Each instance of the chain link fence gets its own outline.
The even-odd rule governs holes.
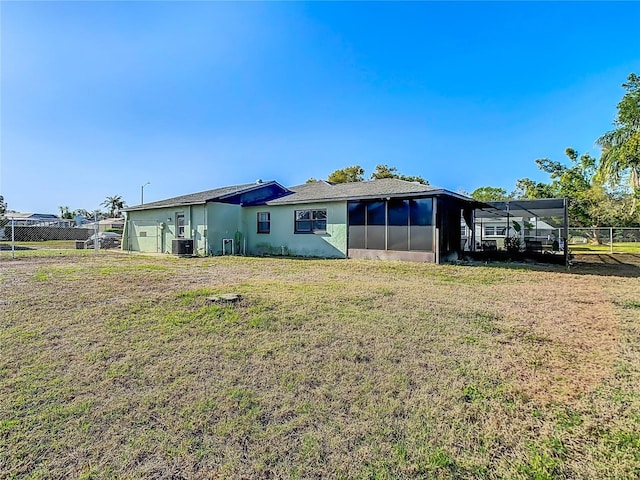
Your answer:
[[[120,248],[121,242],[121,235],[114,232],[100,232],[97,223],[76,226],[73,220],[63,220],[47,221],[23,219],[13,219],[9,217],[0,219],[0,254],[8,252],[14,255],[16,251],[21,251],[58,249],[94,249],[97,253],[98,249]]]
[[[629,253],[640,254],[640,228],[620,227],[592,227],[588,228],[568,228],[568,245],[571,252],[575,254],[604,253]]]
[[[49,222],[5,218],[0,220],[0,255],[8,252],[50,249],[92,249],[96,251],[110,249],[121,249],[125,251],[141,251],[162,253],[168,246],[163,245],[162,224],[157,222],[129,221],[127,227],[128,234],[124,240],[120,234],[113,232],[100,232],[97,223],[75,226],[74,221],[60,220]],[[567,237],[568,247],[573,254],[590,254],[625,253],[640,254],[640,228],[620,227],[569,227]],[[553,233],[558,240],[562,241],[562,228]]]

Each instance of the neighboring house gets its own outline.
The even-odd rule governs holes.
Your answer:
[[[127,221],[123,238],[123,249],[143,252],[213,254],[244,253],[254,255],[283,255],[334,258],[379,258],[439,262],[458,258],[461,253],[461,218],[472,220],[474,207],[479,203],[466,196],[435,187],[394,179],[382,179],[355,183],[333,184],[322,181],[286,188],[274,181],[231,186],[126,208]],[[177,252],[175,246],[185,241],[189,247],[186,252]]]
[[[510,217],[509,219],[503,218],[480,218],[476,216],[475,231],[475,238],[477,247],[481,246],[484,240],[495,241],[497,248],[503,248],[505,237],[519,237],[522,241],[524,246],[524,240],[536,240],[545,244],[550,244],[557,238],[558,233],[561,229],[554,227],[548,223],[537,217]],[[464,222],[461,227],[461,232],[463,239],[469,239],[471,236],[471,230]],[[518,224],[520,229],[519,231],[515,228],[514,223]],[[466,249],[470,250],[470,244],[467,242]]]
[[[69,226],[74,222],[71,220],[63,219],[54,214],[25,213],[15,212],[7,212],[4,217],[8,220],[13,220],[13,224],[16,226],[54,226],[58,227],[65,226]]]
[[[91,221],[91,219],[82,219],[81,224],[83,228],[95,229],[97,228],[98,232],[103,232],[111,230],[123,230],[124,228],[125,218],[121,217],[115,218],[110,218],[99,220],[96,225],[96,221]]]
[[[499,250],[504,249],[506,237],[516,237],[520,239],[521,249],[528,251],[552,251],[563,250],[567,261],[568,253],[566,248],[562,250],[562,239],[567,237],[568,218],[567,213],[567,200],[563,198],[555,199],[517,199],[505,201],[487,202],[474,211],[473,217],[475,226],[473,230],[466,224],[461,224],[461,233],[463,238],[465,250],[485,250],[493,248]]]

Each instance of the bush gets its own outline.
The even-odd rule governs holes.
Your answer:
[[[510,252],[516,252],[520,251],[521,247],[521,239],[518,237],[506,237],[504,243],[506,250]]]

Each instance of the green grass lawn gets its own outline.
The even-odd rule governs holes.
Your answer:
[[[573,253],[582,254],[597,253],[595,254],[608,253],[631,253],[640,254],[640,242],[620,242],[618,243],[614,243],[612,248],[610,244],[602,244],[598,245],[590,244],[569,244],[569,248]]]
[[[640,265],[580,265],[571,268],[528,265],[436,265],[400,262],[223,257],[187,259],[112,253],[94,256],[21,252],[16,259],[0,255],[0,478],[499,478],[637,478],[640,469]],[[212,303],[208,298],[219,293],[240,293],[242,300],[236,303]]]
[[[47,241],[21,242],[19,241],[15,242],[15,246],[24,248],[33,249],[75,249],[75,240],[49,240]],[[10,241],[3,241],[1,243],[6,250],[6,248],[10,249],[12,244]]]

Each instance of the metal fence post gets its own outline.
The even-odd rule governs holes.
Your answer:
[[[613,227],[610,227],[610,253],[613,254]]]
[[[94,216],[94,255],[97,255],[99,250],[98,226],[98,220],[97,213],[95,213]]]
[[[12,244],[11,242],[12,258],[16,259],[15,258],[15,221],[12,217],[11,224],[11,230]]]

